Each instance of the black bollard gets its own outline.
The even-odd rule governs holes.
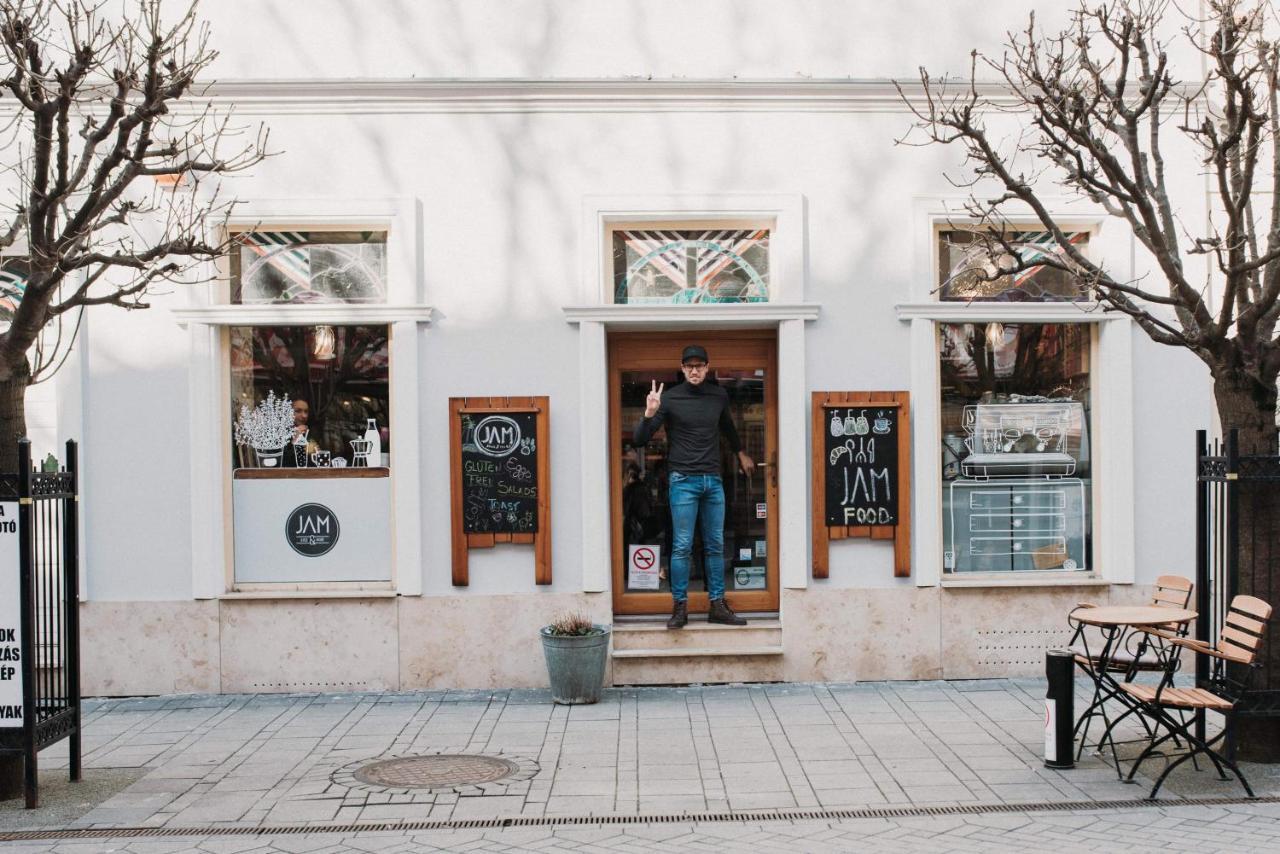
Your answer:
[[[1074,768],[1074,655],[1071,651],[1058,649],[1046,651],[1046,674],[1047,682],[1044,754],[1046,768]]]

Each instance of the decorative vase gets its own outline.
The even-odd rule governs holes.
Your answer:
[[[257,457],[259,466],[265,468],[280,468],[283,456],[284,448],[272,450],[265,450],[255,449],[255,453]]]
[[[602,690],[611,629],[605,626],[594,624],[592,633],[587,635],[552,635],[550,626],[543,627],[540,631],[543,650],[550,680],[552,699],[557,704],[592,704],[599,701]]]
[[[375,418],[368,418],[366,430],[362,438],[369,443],[368,450],[369,465],[378,465],[381,461],[381,439]]]

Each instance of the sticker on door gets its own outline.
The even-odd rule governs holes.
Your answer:
[[[634,590],[658,590],[660,585],[659,577],[660,557],[661,546],[653,545],[631,545],[629,549],[628,566],[628,588]]]

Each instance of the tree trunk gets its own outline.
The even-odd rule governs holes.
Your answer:
[[[1250,684],[1251,690],[1280,692],[1280,591],[1280,534],[1280,483],[1243,479],[1235,483],[1237,502],[1236,528],[1239,534],[1237,593],[1259,597],[1278,609],[1270,622]],[[1215,381],[1215,396],[1224,431],[1235,427],[1239,432],[1239,453],[1243,456],[1258,455],[1272,457],[1277,456],[1276,393],[1274,381],[1268,387],[1253,381],[1239,382],[1230,376]],[[1235,734],[1238,755],[1243,759],[1265,762],[1280,762],[1280,717],[1238,715]]]
[[[0,472],[16,473],[18,464],[17,453],[17,441],[26,436],[25,407],[25,393],[31,381],[29,364],[25,356],[19,364],[10,366],[7,379],[0,379]]]

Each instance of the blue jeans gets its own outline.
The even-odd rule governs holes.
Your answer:
[[[669,503],[673,525],[673,546],[670,564],[671,574],[671,592],[675,602],[685,601],[690,576],[694,526],[700,519],[704,558],[704,567],[709,596],[712,600],[723,599],[725,594],[723,567],[723,533],[725,513],[725,498],[720,476],[707,474],[684,474],[673,471],[669,477]]]

